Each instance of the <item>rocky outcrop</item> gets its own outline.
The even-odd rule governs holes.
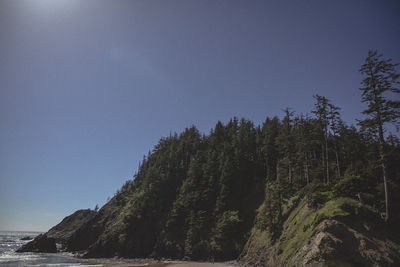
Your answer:
[[[357,201],[347,198],[332,199],[319,208],[311,208],[304,199],[288,214],[283,224],[281,233],[276,239],[272,238],[269,229],[254,228],[247,244],[240,258],[242,264],[248,266],[400,266],[400,245],[398,233],[387,228],[379,219],[379,215],[372,209],[361,205]]]
[[[25,236],[20,239],[20,240],[24,241],[31,240],[34,238],[30,236]]]
[[[15,252],[32,252],[51,253],[55,253],[57,252],[56,243],[54,238],[49,238],[46,234],[42,234],[38,236],[34,239],[34,240],[24,245]]]
[[[67,242],[76,231],[84,224],[93,218],[98,212],[88,209],[84,210],[79,210],[71,215],[66,217],[58,224],[52,228],[46,233],[38,236],[33,240],[22,246],[17,252],[44,252],[51,253],[59,251],[64,250]]]
[[[96,211],[88,209],[83,210],[79,210],[70,215],[66,217],[58,224],[50,229],[46,234],[50,238],[56,239],[56,242],[61,244],[64,246],[74,233],[84,224],[93,218],[97,213]]]
[[[379,229],[372,229],[373,226],[367,223],[358,222],[359,224],[351,223],[352,225],[333,219],[334,220],[324,220],[316,227],[315,232],[308,244],[301,249],[294,258],[301,257],[296,261],[300,261],[302,266],[324,266],[324,263],[334,264],[337,266],[341,265],[362,266],[399,266],[400,262],[400,254],[399,247],[386,232]]]

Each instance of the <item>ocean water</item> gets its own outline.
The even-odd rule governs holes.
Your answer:
[[[55,266],[59,267],[68,266],[92,266],[90,267],[99,266],[106,266],[109,264],[101,264],[88,261],[90,260],[79,259],[72,257],[72,255],[65,253],[17,253],[14,251],[24,244],[31,240],[20,240],[27,236],[32,238],[41,233],[38,232],[16,232],[0,231],[0,266],[7,266],[11,267],[20,266]]]

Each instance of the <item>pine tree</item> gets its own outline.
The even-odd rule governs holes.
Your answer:
[[[295,120],[295,131],[294,135],[296,140],[295,142],[296,146],[296,152],[298,164],[301,166],[302,172],[300,169],[300,172],[304,173],[304,177],[307,185],[310,181],[310,171],[311,163],[310,165],[311,157],[312,141],[312,137],[311,130],[312,126],[310,118],[301,115],[297,117],[296,116]]]
[[[317,95],[312,96],[316,99],[315,110],[311,113],[315,114],[320,125],[321,131],[322,129],[323,141],[324,139],[322,146],[322,165],[324,170],[326,170],[326,179],[324,179],[324,182],[328,183],[330,182],[329,171],[329,166],[328,143],[328,128],[329,124],[328,119],[328,108],[329,100],[325,97]]]
[[[275,181],[277,178],[277,171],[278,153],[278,149],[276,139],[279,134],[279,125],[280,125],[278,117],[271,118],[267,117],[262,127],[262,147],[261,149],[264,160],[264,165],[266,177],[267,181]]]
[[[284,168],[279,168],[278,164],[278,169],[284,170],[284,174],[281,175],[287,175],[289,184],[291,184],[293,180],[293,163],[294,143],[294,139],[292,134],[293,128],[292,130],[292,125],[294,112],[289,108],[283,110],[285,113],[285,117],[283,118],[278,137],[276,139],[277,145],[279,149],[282,154],[282,157],[279,163]],[[278,180],[281,179],[278,171]]]
[[[361,66],[360,73],[366,77],[361,81],[362,86],[360,89],[362,92],[362,102],[368,104],[367,108],[362,113],[368,116],[367,118],[359,121],[362,129],[366,129],[377,137],[379,144],[379,151],[380,163],[382,171],[385,195],[385,221],[388,222],[390,218],[389,188],[386,165],[384,126],[385,123],[393,123],[398,125],[400,114],[400,101],[396,101],[389,99],[388,93],[400,94],[400,90],[396,86],[399,82],[400,74],[396,73],[395,69],[398,64],[391,63],[391,59],[382,59],[382,56],[375,51],[370,50],[364,64]]]
[[[340,108],[330,103],[328,103],[328,119],[333,137],[334,149],[335,149],[336,165],[338,177],[339,178],[341,177],[340,164],[339,158],[338,143],[338,136],[340,135],[340,131],[343,126],[343,122],[340,117],[340,113],[339,112]]]

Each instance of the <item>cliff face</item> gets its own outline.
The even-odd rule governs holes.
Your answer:
[[[363,206],[355,200],[347,198],[334,199],[317,208],[312,208],[305,199],[298,199],[293,203],[289,203],[287,208],[290,212],[283,214],[285,218],[281,231],[276,238],[272,237],[269,229],[261,229],[255,226],[249,239],[240,257],[240,261],[243,265],[252,266],[400,266],[400,240],[397,231],[389,230],[379,219],[379,215],[369,207]]]

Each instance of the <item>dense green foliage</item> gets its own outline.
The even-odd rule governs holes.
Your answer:
[[[352,126],[340,125],[340,130],[334,135],[328,130],[326,148],[323,128],[317,118],[298,116],[288,112],[282,121],[277,118],[267,118],[264,124],[258,127],[248,120],[232,119],[225,125],[219,121],[208,136],[201,135],[195,127],[188,128],[182,134],[163,138],[150,154],[143,159],[133,181],[128,181],[110,202],[121,208],[112,227],[105,227],[106,237],[98,240],[91,248],[93,255],[106,251],[110,255],[118,254],[122,256],[137,257],[157,256],[175,258],[206,259],[233,259],[240,254],[254,224],[261,230],[268,230],[276,239],[282,230],[287,203],[292,197],[304,190],[304,196],[310,196],[309,206],[318,206],[335,197],[349,197],[359,201],[360,195],[363,202],[383,212],[384,202],[381,174],[377,160],[377,141]],[[391,136],[392,141],[388,148],[388,168],[392,174],[392,184],[399,184],[400,168],[396,162],[399,157],[400,143],[396,137]],[[340,170],[336,160],[326,162],[326,150],[332,160],[337,156],[340,161]],[[326,179],[328,172],[331,179]]]

